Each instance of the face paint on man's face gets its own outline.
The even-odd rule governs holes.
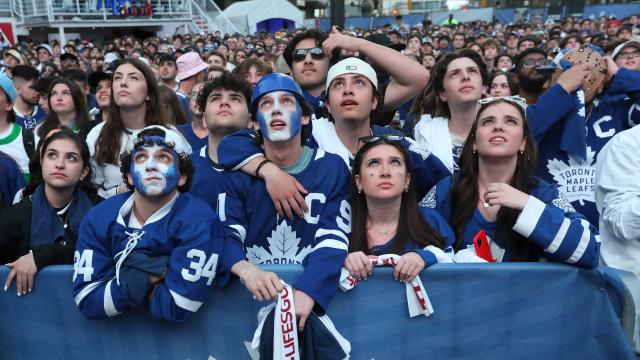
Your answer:
[[[256,114],[260,127],[261,132],[266,139],[273,142],[289,140],[299,133],[301,126],[302,109],[296,98],[291,93],[283,91],[277,91],[266,94],[260,101],[258,105],[258,110]],[[294,107],[289,103],[291,100],[295,103]]]
[[[134,182],[134,186],[137,191],[146,196],[160,196],[165,195],[177,188],[178,183],[180,176],[177,164],[177,154],[172,150],[162,146],[156,145],[151,146],[143,146],[133,152],[130,170]]]

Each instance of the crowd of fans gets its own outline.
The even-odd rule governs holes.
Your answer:
[[[257,300],[276,299],[283,286],[277,275],[255,266],[268,263],[299,263],[306,269],[293,286],[295,307],[302,328],[312,310],[323,314],[337,288],[342,268],[358,280],[371,276],[372,255],[400,254],[394,274],[399,281],[411,281],[425,268],[438,262],[555,261],[590,268],[603,264],[640,274],[640,156],[640,80],[640,23],[636,14],[625,18],[576,19],[512,24],[476,22],[444,26],[425,21],[410,27],[399,22],[377,29],[294,30],[247,35],[183,34],[171,37],[88,39],[35,44],[26,40],[3,50],[0,90],[0,255],[12,270],[5,283],[5,292],[15,280],[18,297],[32,292],[36,272],[49,264],[74,263],[74,294],[80,310],[90,318],[112,316],[135,306],[149,306],[153,317],[179,322],[199,308],[214,280],[222,287],[232,275],[239,277]]]

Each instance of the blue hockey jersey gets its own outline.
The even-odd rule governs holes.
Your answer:
[[[594,200],[596,163],[599,152],[614,135],[640,122],[640,112],[637,107],[640,102],[640,73],[621,68],[608,87],[605,94],[594,99],[590,114],[586,114],[586,140],[586,159],[583,161],[561,149],[561,141],[567,123],[574,112],[585,111],[576,107],[574,97],[566,92],[558,83],[554,85],[534,104],[528,107],[527,114],[529,125],[538,146],[538,166],[535,174],[548,182],[558,184],[560,190],[577,210],[587,218],[591,224],[599,224],[599,217]],[[574,137],[569,136],[566,138],[581,142],[579,133]]]
[[[525,207],[518,217],[512,230],[531,241],[542,250],[542,256],[552,261],[569,263],[592,269],[598,265],[600,244],[597,229],[587,221],[583,215],[575,211],[567,199],[560,193],[555,185],[539,180],[537,185],[531,191],[529,199]],[[486,220],[477,208],[463,230],[462,246],[472,246],[473,238],[478,231],[485,230],[487,234],[500,249],[505,250],[502,261],[510,261],[511,255],[505,239],[496,234],[496,222]],[[449,177],[440,181],[428,194],[419,205],[435,208],[450,222],[452,211],[450,193],[453,177]]]
[[[224,202],[225,193],[222,181],[224,169],[211,161],[208,155],[208,144],[200,149],[199,153],[191,155],[195,170],[189,192],[205,201],[213,209],[220,215],[225,209],[219,205]],[[223,217],[220,221],[224,221]]]
[[[424,219],[430,225],[443,237],[444,242],[443,249],[439,249],[432,245],[430,245],[424,248],[413,240],[407,242],[404,249],[404,252],[397,255],[403,255],[408,252],[412,251],[418,253],[422,258],[425,263],[425,268],[442,261],[443,257],[448,259],[448,263],[453,256],[453,246],[455,242],[455,236],[450,226],[440,213],[431,208],[425,207],[419,207],[420,212]],[[391,248],[397,240],[395,235],[391,240],[384,244],[374,246],[368,249],[371,255],[380,255],[389,254]]]
[[[129,227],[129,220],[132,213],[134,196],[131,192],[111,197],[92,209],[81,223],[75,255],[73,290],[77,307],[87,318],[94,319],[115,316],[134,307],[149,304],[151,314],[154,318],[174,322],[182,322],[191,314],[197,311],[211,292],[211,286],[219,268],[219,258],[224,245],[222,225],[213,210],[201,200],[189,194],[177,194],[172,200],[152,215],[140,229]],[[154,289],[149,280],[149,273],[159,277],[166,272],[166,276]]]
[[[444,164],[437,157],[432,155],[429,151],[410,138],[404,138],[402,143],[408,153],[413,176],[416,186],[416,192],[419,199],[441,179],[451,174]],[[219,147],[218,151],[220,164],[226,169],[238,170],[255,157],[261,155],[263,151],[253,140],[253,132],[242,130],[225,137]],[[318,148],[330,153],[339,155],[350,169],[353,161],[353,155],[343,144],[337,134],[333,123],[324,118],[312,120],[312,132],[305,144],[312,148]],[[400,131],[391,128],[373,125],[371,129],[373,136],[392,135],[403,135]]]
[[[226,218],[224,222],[227,239],[223,260],[229,267],[241,260],[247,260],[255,264],[302,264],[306,269],[292,286],[308,294],[320,307],[319,311],[323,313],[338,287],[340,271],[347,253],[349,235],[351,230],[350,189],[349,171],[341,159],[320,149],[313,149],[308,163],[300,172],[290,174],[305,187],[308,192],[305,198],[309,211],[304,218],[295,217],[292,221],[279,216],[267,192],[264,181],[240,172],[225,172],[223,175],[226,198],[224,209],[220,216]]]

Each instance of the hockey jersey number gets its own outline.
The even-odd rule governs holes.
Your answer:
[[[93,275],[94,269],[92,266],[93,250],[85,250],[81,253],[75,250],[74,257],[74,268],[73,281],[75,282],[78,275],[83,275],[83,282],[91,282],[91,276]]]
[[[187,281],[196,282],[202,277],[208,278],[207,285],[211,285],[214,279],[218,261],[218,255],[213,253],[207,262],[205,251],[196,249],[192,249],[187,252],[187,258],[192,259],[189,269],[183,268],[181,272],[182,277]],[[193,273],[189,272],[191,268],[195,272]]]

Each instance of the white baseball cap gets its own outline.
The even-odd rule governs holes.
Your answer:
[[[329,69],[326,82],[326,88],[328,89],[332,81],[338,76],[346,74],[359,74],[365,76],[373,84],[374,88],[378,89],[378,82],[375,70],[367,62],[355,57],[349,57],[335,64]]]
[[[192,154],[192,149],[188,142],[181,133],[172,127],[166,127],[158,125],[150,125],[141,130],[135,140],[129,144],[129,151],[131,152],[138,147],[140,143],[150,139],[159,141],[171,148],[178,154],[183,154],[188,156]],[[146,130],[155,128],[164,131],[164,136],[154,136],[146,135],[140,136],[140,134]],[[158,137],[158,139],[154,138]]]
[[[640,42],[636,40],[631,40],[617,46],[613,51],[611,55],[611,58],[615,60],[615,59],[624,48],[629,47],[635,47],[635,48],[640,50]]]

